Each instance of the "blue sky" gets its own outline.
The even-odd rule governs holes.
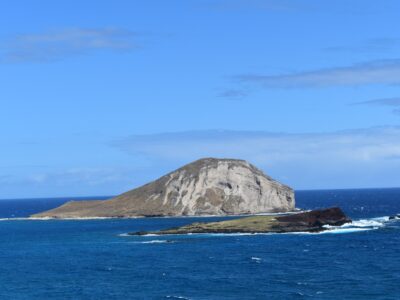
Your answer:
[[[374,1],[261,0],[135,1],[42,1],[38,2],[16,0],[3,2],[0,21],[0,129],[1,137],[0,176],[0,198],[113,195],[142,184],[195,159],[211,156],[247,159],[273,177],[299,189],[386,187],[400,186],[400,35],[397,30],[400,2],[387,0],[384,4]]]

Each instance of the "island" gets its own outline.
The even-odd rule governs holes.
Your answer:
[[[32,215],[31,218],[55,218],[59,219],[80,218],[125,218],[167,216],[200,216],[209,215],[218,216],[252,214],[275,212],[289,212],[295,210],[295,201],[293,189],[275,180],[247,161],[235,159],[203,158],[188,164],[154,181],[107,200],[75,201],[70,201],[59,207],[43,212]]]
[[[183,226],[156,231],[143,231],[127,233],[130,235],[145,235],[152,234],[165,235],[186,234],[209,233],[278,233],[301,232],[320,232],[326,230],[331,226],[339,226],[353,222],[343,212],[339,207],[303,212],[286,215],[265,215],[245,217],[236,219],[216,222],[198,222]]]

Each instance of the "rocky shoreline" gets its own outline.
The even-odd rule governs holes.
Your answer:
[[[278,216],[274,215],[265,216],[261,215],[245,217],[230,220],[215,222],[198,222],[180,227],[171,228],[158,231],[142,231],[127,233],[130,235],[142,235],[155,234],[162,235],[181,234],[204,233],[277,233],[300,232],[320,232],[326,230],[326,226],[340,226],[347,223],[352,223],[351,219],[347,217],[341,209],[337,207],[323,209]]]

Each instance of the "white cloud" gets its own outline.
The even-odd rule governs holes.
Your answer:
[[[343,159],[362,161],[383,159],[394,154],[400,154],[400,127],[380,127],[376,128],[344,131],[329,133],[290,134],[282,133],[211,130],[207,131],[194,131],[148,135],[136,135],[114,144],[128,152],[163,158],[183,158],[190,159],[194,157],[209,156],[248,156],[259,157],[263,161],[273,162],[296,160],[300,157],[314,159],[316,154],[320,157],[326,157],[332,155],[339,156]]]
[[[259,167],[271,176],[298,189],[325,188],[380,187],[400,186],[400,127],[378,127],[374,128],[323,133],[294,134],[250,131],[226,131],[220,130],[194,131],[131,136],[111,144],[133,157],[123,155],[125,162],[113,166],[46,169],[32,170],[19,170],[13,173],[0,175],[0,194],[2,198],[15,194],[16,190],[20,191],[19,197],[32,197],[46,195],[56,196],[75,195],[103,195],[118,194],[155,179],[189,162],[204,157],[236,158],[245,159]]]
[[[113,145],[133,155],[145,157],[153,160],[155,165],[159,162],[167,162],[175,168],[184,163],[203,157],[222,157],[246,159],[259,166],[272,176],[287,182],[298,188],[316,188],[333,187],[338,188],[351,187],[386,186],[397,185],[400,180],[400,176],[397,171],[400,166],[400,127],[380,127],[374,128],[326,133],[290,134],[281,133],[224,131],[199,131],[132,136]]]
[[[149,174],[148,170],[138,167],[112,166],[114,167],[98,167],[60,168],[55,169],[51,168],[36,171],[28,170],[21,172],[0,175],[0,199],[11,198],[32,198],[45,196],[50,197],[80,196],[109,195],[114,195],[119,194],[154,179],[154,174]]]
[[[43,186],[66,186],[80,184],[84,186],[98,186],[123,181],[127,179],[126,175],[127,171],[119,168],[70,168],[65,170],[51,171],[33,172],[24,176],[18,175],[10,176],[12,175],[7,175],[0,176],[0,184],[21,184]]]
[[[71,168],[63,171],[42,173],[36,173],[28,177],[26,180],[28,182],[47,185],[51,184],[60,186],[63,185],[67,185],[79,183],[85,185],[93,186],[107,184],[121,181],[125,179],[124,174],[120,169],[96,168]]]

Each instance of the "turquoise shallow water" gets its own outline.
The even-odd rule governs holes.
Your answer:
[[[400,221],[388,221],[387,216],[400,213],[400,189],[383,189],[377,190],[297,191],[297,202],[299,207],[307,209],[339,205],[357,222],[350,227],[342,227],[323,234],[218,235],[201,235],[124,237],[125,232],[141,230],[153,230],[190,223],[194,221],[223,219],[219,218],[164,218],[117,220],[46,221],[10,220],[3,219],[13,216],[22,217],[34,212],[57,205],[66,199],[51,200],[41,199],[0,201],[0,269],[0,299],[7,299],[400,299]]]

